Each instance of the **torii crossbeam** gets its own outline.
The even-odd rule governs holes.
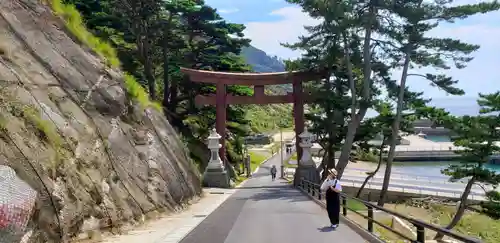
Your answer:
[[[194,98],[197,105],[216,105],[216,131],[222,136],[221,141],[222,146],[220,150],[220,154],[221,158],[225,159],[225,147],[226,111],[227,105],[234,104],[257,104],[261,105],[268,104],[293,103],[293,111],[295,127],[296,141],[296,146],[298,158],[301,158],[302,152],[299,144],[300,138],[297,136],[304,131],[304,104],[313,101],[312,97],[308,94],[304,94],[302,82],[322,79],[326,76],[324,71],[302,71],[288,72],[266,73],[241,73],[219,72],[181,68],[181,71],[189,76],[192,82],[216,84],[216,94],[207,96],[199,95]],[[280,84],[293,84],[293,92],[285,95],[279,95],[271,96],[264,93],[264,85],[277,85]],[[241,85],[254,86],[254,96],[236,96],[225,93],[227,85]]]

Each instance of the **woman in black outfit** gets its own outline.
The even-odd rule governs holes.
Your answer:
[[[339,180],[336,179],[337,173],[336,169],[330,169],[326,180],[322,183],[321,187],[321,191],[326,192],[326,206],[332,229],[333,228],[337,228],[339,224],[340,210],[340,192],[343,191]]]

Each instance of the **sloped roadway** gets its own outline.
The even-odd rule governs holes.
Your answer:
[[[306,196],[281,179],[272,182],[269,170],[272,164],[277,166],[279,173],[280,157],[279,155],[272,158],[260,168],[258,172],[216,210],[184,238],[181,243],[301,243],[330,243],[334,242],[343,243],[361,243],[366,241],[347,226],[342,224],[334,231],[328,227],[329,223],[326,211]]]

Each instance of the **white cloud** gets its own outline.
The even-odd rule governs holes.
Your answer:
[[[451,70],[449,73],[455,78],[460,80],[459,87],[465,90],[467,94],[474,95],[480,92],[489,92],[500,89],[498,80],[494,72],[500,62],[500,45],[498,45],[498,39],[500,39],[500,25],[495,25],[499,13],[489,13],[491,14],[480,15],[472,17],[472,24],[466,25],[462,22],[458,21],[454,24],[447,24],[439,27],[430,33],[431,36],[456,38],[471,44],[477,44],[481,46],[480,50],[473,54],[475,58],[464,70]],[[253,45],[271,55],[276,55],[283,58],[296,58],[300,56],[300,53],[281,46],[280,43],[288,42],[293,43],[297,41],[299,36],[308,34],[302,26],[318,24],[319,20],[310,18],[307,14],[302,12],[301,8],[294,6],[282,8],[271,12],[270,15],[281,17],[280,20],[268,22],[252,22],[246,23],[245,35],[252,40]],[[430,96],[443,96],[444,93],[436,89],[429,89],[428,83],[416,80],[409,83],[415,91],[423,91]],[[399,75],[396,71],[395,75]]]
[[[276,55],[282,58],[295,58],[301,55],[300,54],[281,46],[280,43],[293,43],[297,41],[299,36],[308,34],[302,26],[314,25],[320,22],[319,21],[311,18],[305,13],[303,13],[299,7],[285,7],[271,12],[269,15],[281,17],[281,20],[269,22],[253,22],[245,23],[246,27],[245,36],[251,39],[254,46],[272,55]]]
[[[224,14],[229,14],[239,12],[240,10],[236,8],[232,8],[228,9],[219,9],[218,12]]]

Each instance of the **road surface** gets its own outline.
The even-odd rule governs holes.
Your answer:
[[[322,243],[341,242],[362,243],[367,241],[345,225],[341,225],[334,231],[330,230],[326,211],[283,180],[270,181],[269,169],[272,164],[276,164],[279,173],[280,158],[279,153],[261,167],[246,184],[234,194],[183,239],[180,243],[198,243],[202,242],[225,243],[303,243],[307,242]]]

